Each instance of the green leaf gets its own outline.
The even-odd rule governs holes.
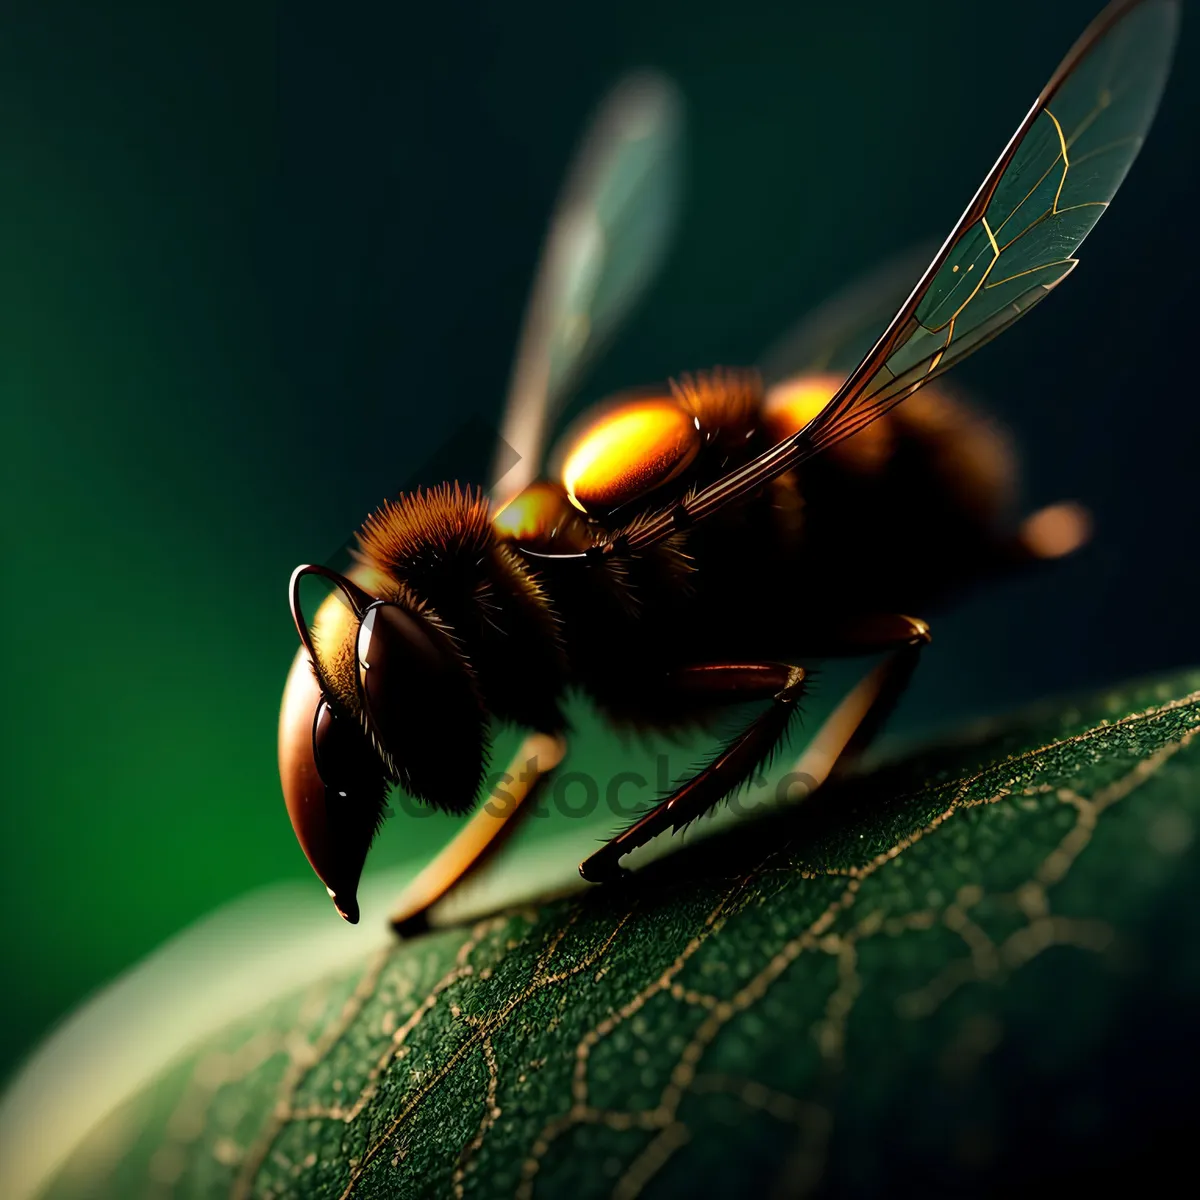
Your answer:
[[[1195,1006],[1199,996],[1200,874],[1196,841],[1200,676],[1135,687],[1065,710],[1059,705],[820,794],[794,814],[757,822],[649,869],[633,883],[516,911],[378,950],[361,962],[269,1003],[193,1048],[101,1123],[45,1192],[48,1196],[662,1196],[875,1192],[907,1178],[927,1193],[978,1194],[1104,1169],[1111,1183],[1148,1151],[1171,1152],[1175,1132],[1194,1123]]]

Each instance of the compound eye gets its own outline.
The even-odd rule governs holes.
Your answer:
[[[337,714],[324,697],[313,675],[307,653],[296,657],[286,689],[279,734],[280,775],[289,816],[301,848],[326,887],[340,914],[351,923],[358,921],[357,888],[363,865],[382,811],[387,784],[382,763],[354,719]]]
[[[472,806],[483,774],[482,707],[468,672],[445,635],[418,616],[395,604],[378,602],[366,610],[359,629],[357,651],[360,688],[371,729],[400,774],[404,785],[418,797],[446,811],[463,812]],[[441,748],[453,745],[456,752],[446,755]]]

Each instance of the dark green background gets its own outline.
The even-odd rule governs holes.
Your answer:
[[[1097,5],[1091,0],[783,5],[741,0],[554,5],[96,4],[23,0],[0,16],[0,105],[4,631],[3,789],[0,818],[5,993],[0,1068],[11,1065],[62,1011],[192,918],[261,883],[312,877],[288,830],[274,768],[278,695],[294,646],[283,586],[296,562],[321,558],[456,429],[464,413],[497,411],[540,235],[565,163],[590,106],[623,68],[650,63],[676,76],[689,100],[690,151],[685,222],[661,281],[585,391],[754,356],[806,308],[886,255],[948,228],[1048,73]],[[1052,302],[956,374],[1009,421],[1026,447],[1029,503],[1079,496],[1098,514],[1097,543],[1053,577],[1007,586],[944,620],[899,727],[924,730],[1036,696],[1196,661],[1199,510],[1193,494],[1199,416],[1193,365],[1198,36],[1190,15],[1160,121],[1120,198],[1085,248],[1082,269]],[[372,864],[400,861],[440,836],[431,824],[386,833]]]

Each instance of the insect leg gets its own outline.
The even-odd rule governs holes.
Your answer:
[[[707,767],[579,865],[581,875],[590,882],[605,882],[621,876],[620,859],[668,828],[677,828],[702,815],[749,779],[782,741],[803,690],[804,671],[776,664],[694,667],[678,674],[674,682],[690,695],[739,702],[764,697],[768,683],[781,685],[773,695],[773,705],[736,737]],[[891,614],[861,619],[838,630],[823,648],[824,653],[852,656],[891,649],[892,653],[841,702],[821,728],[793,769],[814,779],[814,788],[854,760],[877,733],[908,684],[922,649],[930,640],[929,626],[919,619]]]
[[[884,725],[910,681],[922,650],[931,640],[928,624],[918,619],[903,616],[872,617],[842,630],[837,648],[831,652],[846,655],[864,654],[888,647],[879,643],[890,627],[898,635],[891,643],[892,652],[855,686],[823,723],[791,770],[811,780],[810,791],[850,769]]]
[[[930,640],[929,627],[923,620],[905,615],[883,613],[861,617],[839,624],[828,624],[804,642],[803,651],[806,656],[821,657],[854,657],[899,650],[914,644],[926,644]]]
[[[771,706],[758,716],[715,757],[705,768],[580,864],[580,875],[589,882],[607,882],[623,874],[620,859],[668,828],[679,828],[702,815],[752,777],[783,739],[803,693],[804,670],[781,663],[717,664],[687,668],[674,674],[670,684],[683,695],[716,703],[736,703],[771,697]]]
[[[402,936],[411,936],[426,929],[429,909],[453,888],[492,857],[518,825],[521,817],[533,810],[534,804],[527,803],[562,760],[566,752],[566,741],[560,736],[535,733],[526,737],[510,764],[505,777],[510,781],[502,794],[504,803],[498,803],[494,794],[456,835],[404,890],[389,919],[393,929]]]

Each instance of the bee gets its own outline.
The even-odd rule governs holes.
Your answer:
[[[493,850],[566,751],[565,695],[583,692],[610,722],[648,731],[702,726],[724,707],[757,701],[756,715],[702,767],[579,865],[584,880],[603,883],[624,874],[623,858],[663,832],[688,825],[744,786],[785,743],[806,692],[806,665],[819,656],[884,654],[882,663],[846,698],[813,742],[813,777],[818,783],[864,748],[900,695],[930,634],[919,616],[981,580],[1066,554],[1087,537],[1086,516],[1076,505],[1057,504],[1012,527],[1007,518],[1014,456],[991,424],[934,380],[1046,298],[1076,268],[1075,252],[1111,200],[1141,146],[1166,82],[1179,16],[1179,0],[1113,0],[1081,35],[1037,98],[944,243],[876,325],[864,319],[861,298],[842,298],[792,339],[767,370],[715,368],[617,394],[574,423],[542,472],[547,435],[581,370],[636,299],[660,256],[673,217],[681,118],[675,91],[657,76],[635,76],[617,89],[592,126],[552,222],[518,349],[490,490],[447,484],[388,500],[362,524],[355,566],[345,574],[311,563],[295,570],[288,595],[301,642],[280,710],[279,760],[286,806],[301,846],[344,919],[358,921],[357,883],[393,783],[433,809],[466,816],[477,804],[497,723],[530,731],[517,761],[537,764],[504,812],[479,810],[404,897],[393,923],[404,930]],[[318,575],[331,591],[309,621],[300,604],[301,580]],[[895,289],[895,272],[866,284],[874,307]]]

